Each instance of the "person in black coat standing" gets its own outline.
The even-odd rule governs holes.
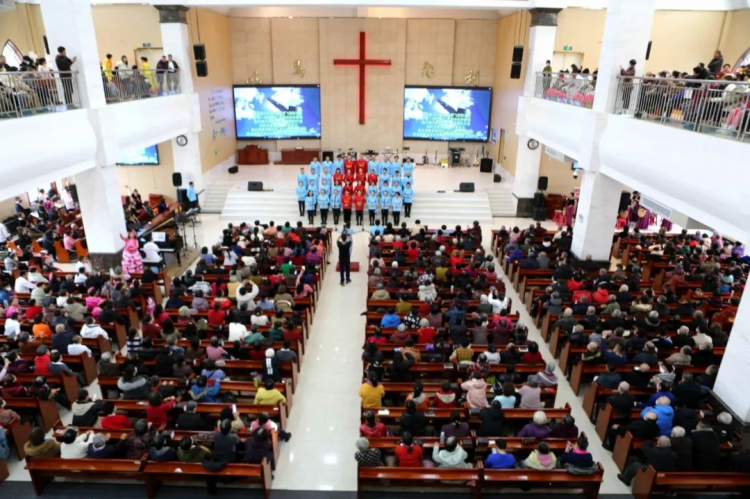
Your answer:
[[[338,259],[340,274],[340,284],[343,286],[351,282],[350,276],[351,254],[352,242],[347,233],[344,231],[337,242],[339,253],[339,261]]]

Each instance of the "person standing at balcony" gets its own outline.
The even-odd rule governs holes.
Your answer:
[[[155,90],[157,86],[157,82],[153,72],[150,67],[150,63],[148,62],[148,58],[142,55],[141,60],[141,69],[143,77],[148,81],[151,90]]]
[[[112,58],[112,54],[107,53],[105,61],[103,67],[105,78],[106,76],[108,83],[112,80],[114,65]]]
[[[180,68],[176,61],[173,60],[173,56],[170,54],[168,54],[167,67],[168,92],[172,93],[176,93],[179,83],[178,75]]]
[[[56,57],[55,62],[59,72],[68,73],[72,71],[72,65],[77,61],[77,57],[69,58],[67,56],[65,47],[61,46],[58,49],[58,54]],[[70,78],[67,82],[63,81],[62,83],[65,99],[65,103],[72,107],[72,96],[73,92],[72,83],[72,79],[70,74],[64,74],[60,76]]]
[[[722,54],[720,50],[715,50],[713,57],[709,63],[708,63],[707,67],[710,72],[715,75],[721,71],[723,64],[724,59]]]
[[[164,95],[164,87],[165,81],[167,77],[168,68],[169,64],[165,55],[163,55],[157,63],[156,69],[157,77],[159,88],[159,93]]]
[[[630,99],[633,88],[633,81],[632,79],[635,75],[637,61],[634,59],[629,60],[629,67],[626,69],[620,68],[620,75],[627,78],[622,78],[622,94],[623,104],[622,109],[625,113],[630,106]]]

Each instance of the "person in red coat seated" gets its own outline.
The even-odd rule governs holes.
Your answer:
[[[42,345],[37,348],[36,355],[34,362],[34,373],[37,375],[49,376],[51,375],[49,366],[51,361],[48,348],[46,345]]]
[[[133,427],[132,421],[123,414],[117,414],[115,403],[108,401],[102,405],[102,414],[105,414],[101,419],[101,426],[103,429],[118,430],[125,430]]]
[[[360,427],[360,435],[368,439],[388,437],[388,429],[384,423],[377,421],[372,411],[367,411],[364,416],[365,420]]]
[[[593,302],[597,305],[604,305],[608,303],[609,299],[609,293],[606,288],[604,284],[600,284],[595,292],[593,293],[592,298]]]
[[[400,467],[422,467],[423,456],[422,447],[414,444],[412,434],[406,430],[402,435],[401,440],[401,444],[396,448],[395,453],[399,468]]]
[[[452,388],[450,382],[446,380],[442,384],[440,390],[436,392],[433,398],[433,406],[436,408],[456,408],[457,397],[456,392]]]
[[[417,342],[419,344],[433,344],[437,333],[435,328],[430,327],[430,322],[426,319],[421,319],[420,322],[419,336]]]
[[[221,309],[221,304],[215,302],[212,309],[208,313],[207,321],[210,326],[220,326],[224,324],[226,317],[226,311]]]
[[[528,351],[522,356],[521,361],[523,363],[530,364],[543,363],[543,357],[539,351],[539,347],[537,343],[532,341],[528,343]]]
[[[175,397],[167,397],[165,400],[157,390],[149,395],[149,404],[147,407],[147,421],[157,428],[158,428],[167,423],[169,418],[169,412],[174,408],[175,402]]]

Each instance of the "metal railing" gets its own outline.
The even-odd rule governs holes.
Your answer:
[[[680,126],[684,129],[742,141],[750,141],[750,110],[748,106],[750,99],[750,83],[724,80],[705,80],[641,77],[619,77],[614,110],[615,114],[631,115],[636,118],[667,125]]]
[[[578,74],[549,72],[539,72],[536,74],[535,97],[585,108],[591,108],[594,102],[595,80],[593,75],[587,74]]]
[[[0,72],[0,118],[18,118],[52,112],[60,112],[81,107],[80,96],[77,79],[77,71],[71,72],[47,72],[27,71],[21,72],[16,71],[12,72]]]
[[[132,70],[116,69],[111,72],[102,72],[102,79],[106,101],[112,103],[143,99],[152,97],[176,94],[180,92],[179,72],[171,73],[154,69],[144,70]]]

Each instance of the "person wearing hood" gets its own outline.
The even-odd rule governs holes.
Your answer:
[[[458,443],[458,439],[455,437],[448,437],[446,440],[444,449],[441,450],[438,441],[433,445],[432,459],[439,467],[452,468],[468,468],[472,467],[472,464],[466,461],[468,457],[467,453]]]
[[[659,436],[670,436],[673,424],[674,411],[670,404],[670,398],[663,396],[656,399],[656,404],[652,407],[647,407],[642,410],[641,417],[645,418],[648,413],[656,413],[657,417],[657,424],[659,428]]]
[[[537,448],[531,452],[528,458],[520,462],[521,467],[542,470],[551,470],[555,468],[557,460],[555,454],[551,452],[549,445],[542,441]]]
[[[471,408],[480,409],[488,405],[487,394],[487,384],[482,377],[480,372],[474,372],[471,379],[461,384],[461,389],[467,391],[467,401]]]
[[[47,439],[44,429],[40,427],[36,427],[29,433],[29,439],[24,445],[24,451],[28,457],[36,458],[37,457],[41,458],[48,457],[60,457],[60,445],[55,438],[51,438]]]
[[[452,388],[450,382],[446,380],[442,384],[440,390],[436,392],[433,398],[433,406],[436,408],[456,408],[456,392]]]
[[[540,386],[545,387],[555,387],[558,383],[558,379],[555,373],[555,364],[552,362],[548,362],[546,368],[544,372],[540,372],[536,374],[537,380]]]
[[[550,298],[543,306],[547,311],[549,313],[558,315],[563,313],[562,304],[563,306],[563,301],[561,297],[559,292],[555,291],[554,290]]]
[[[78,399],[72,404],[72,412],[73,414],[72,425],[78,427],[93,427],[97,421],[99,412],[102,410],[103,402],[100,400],[93,402],[86,388],[79,391]]]
[[[548,421],[544,411],[536,411],[533,416],[533,421],[524,426],[517,436],[520,437],[543,439],[548,438],[550,431],[547,425]]]
[[[90,316],[86,318],[84,325],[81,327],[80,336],[85,339],[93,339],[101,336],[105,338],[105,339],[109,339],[107,332],[103,329],[95,322],[93,317]]]
[[[494,400],[490,406],[482,409],[479,414],[479,419],[481,420],[481,424],[477,432],[477,436],[494,437],[503,435],[505,417],[501,403],[497,400]]]
[[[429,406],[429,398],[424,392],[423,385],[419,380],[414,383],[413,391],[407,395],[406,400],[408,404],[409,400],[414,402],[419,410],[426,410]]]

